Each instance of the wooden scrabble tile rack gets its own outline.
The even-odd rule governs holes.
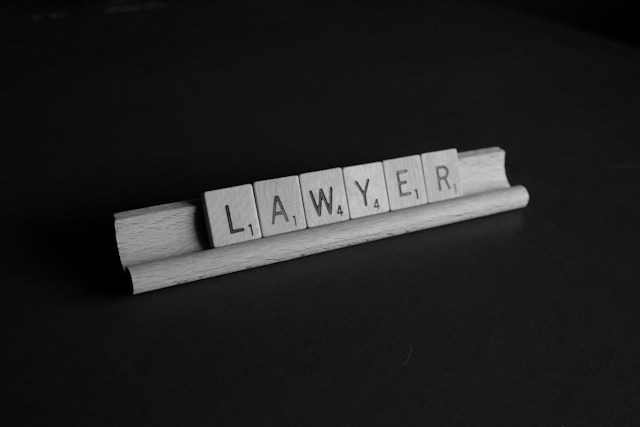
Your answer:
[[[212,248],[208,236],[207,224],[202,202],[197,199],[122,212],[114,215],[116,238],[122,266],[129,274],[134,294],[145,292],[256,267],[384,238],[525,207],[530,199],[524,186],[510,186],[505,173],[505,151],[497,147],[458,153],[458,165],[459,179],[464,189],[464,196],[357,218]]]

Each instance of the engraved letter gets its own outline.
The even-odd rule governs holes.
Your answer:
[[[401,174],[407,173],[406,169],[402,170],[400,170],[396,172],[396,174],[398,182],[398,188],[400,196],[407,196],[411,195],[411,192],[403,192],[402,189],[402,185],[407,183],[407,181],[401,180],[400,177]]]
[[[289,222],[287,214],[284,208],[278,195],[277,194],[274,198],[272,216],[272,225],[275,224],[275,220],[277,215],[283,215],[286,222]],[[279,205],[279,210],[277,210],[277,205]]]
[[[365,186],[363,190],[359,183],[356,180],[355,183],[356,185],[363,196],[364,200],[364,205],[367,206],[368,206],[366,193],[368,188],[369,182],[369,178],[367,178]]]
[[[233,226],[230,212],[229,205],[225,205],[226,214],[230,232],[232,234],[245,231],[244,230],[244,228],[242,228],[234,229]]]
[[[441,181],[444,181],[449,189],[451,189],[451,187],[448,181],[449,169],[445,166],[437,166],[436,169],[436,174],[438,181],[438,185],[439,191],[442,191]],[[442,176],[440,173],[441,169],[442,171],[443,169],[444,173]]]
[[[330,216],[332,213],[332,193],[334,188],[330,187],[329,192],[330,194],[328,203],[323,190],[321,187],[319,194],[319,200],[317,203],[312,191],[309,191],[314,207],[318,216],[321,216],[322,203],[324,202]]]

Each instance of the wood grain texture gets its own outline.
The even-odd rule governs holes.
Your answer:
[[[343,173],[349,206],[350,216],[353,219],[380,213],[384,213],[389,211],[389,205],[383,167],[381,162],[375,162],[366,164],[352,166],[343,168]]]
[[[186,201],[155,206],[118,213],[114,215],[115,232],[120,258],[123,268],[135,264],[174,256],[202,251],[210,248],[208,241],[202,205],[200,198]],[[464,197],[497,189],[510,188],[505,172],[505,151],[498,147],[492,147],[459,153],[459,171],[464,190]]]
[[[307,227],[299,180],[299,176],[292,176],[260,181],[254,183],[254,191],[262,233],[263,237],[267,237],[288,232],[301,230]]]
[[[238,186],[208,191],[203,194],[203,202],[207,223],[210,242],[213,247],[220,247],[250,240],[262,238],[252,184],[247,184]]]
[[[119,255],[123,267],[136,263],[183,254],[197,252],[210,248],[206,228],[202,203],[198,200],[193,200],[166,204],[114,214],[115,231]]]
[[[406,157],[384,160],[383,164],[390,206],[391,211],[424,204],[428,202],[421,159],[419,155],[415,155]]]
[[[305,214],[308,228],[316,227],[342,221],[349,221],[349,208],[344,183],[343,173],[341,168],[334,168],[325,170],[305,173],[299,175]]]
[[[128,268],[134,293],[136,294],[252,268],[389,237],[524,207],[528,204],[529,194],[523,186],[515,186],[507,189],[496,190],[445,201],[342,222],[233,245],[134,265]]]
[[[431,203],[463,196],[463,190],[459,174],[457,149],[448,149],[435,152],[423,153],[421,157],[429,203]]]
[[[510,185],[506,175],[505,162],[505,151],[497,147],[487,148],[459,153],[459,170],[460,176],[463,186],[463,191],[465,195],[470,195],[500,188],[508,188]]]

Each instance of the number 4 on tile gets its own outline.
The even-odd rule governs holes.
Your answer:
[[[302,174],[300,176],[300,182],[307,223],[309,227],[314,227],[341,221],[345,221],[349,219],[349,210],[341,167],[332,169]]]

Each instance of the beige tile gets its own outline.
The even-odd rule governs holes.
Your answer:
[[[203,202],[210,240],[213,247],[219,247],[254,239],[262,237],[258,218],[253,189],[249,183],[239,186],[209,191],[203,193]]]
[[[274,179],[259,181],[254,183],[254,190],[262,234],[265,237],[303,229],[307,227],[298,175]]]
[[[430,203],[463,196],[463,191],[459,171],[458,153],[456,149],[448,149],[435,152],[425,153],[421,156],[425,178],[428,198]]]
[[[300,175],[300,182],[307,223],[308,227],[314,227],[341,221],[345,221],[349,219],[349,210],[341,167],[327,170],[305,173]]]
[[[390,207],[392,211],[428,203],[421,160],[419,155],[415,155],[405,157],[386,160],[383,163]]]
[[[349,208],[350,216],[352,219],[389,211],[389,206],[383,166],[381,162],[376,162],[365,164],[352,166],[343,168],[343,173]]]

